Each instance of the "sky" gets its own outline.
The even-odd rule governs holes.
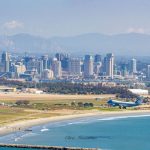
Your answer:
[[[0,35],[9,35],[21,33],[27,33],[41,36],[45,37],[60,36],[72,36],[87,33],[99,33],[112,35],[113,34],[128,33],[132,32],[150,34],[150,0],[0,0]]]

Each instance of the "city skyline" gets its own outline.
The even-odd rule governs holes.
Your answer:
[[[36,80],[36,82],[41,82],[43,81],[50,82],[53,80],[58,81],[62,81],[67,80],[65,81],[81,82],[87,79],[93,81],[97,80],[100,81],[115,81],[131,80],[129,79],[140,81],[144,80],[149,80],[149,64],[138,60],[134,58],[130,59],[130,58],[126,61],[121,59],[116,61],[114,53],[106,53],[104,57],[100,54],[93,55],[87,54],[82,57],[71,56],[66,53],[55,53],[55,56],[43,55],[34,57],[25,55],[25,56],[12,55],[7,52],[3,52],[1,56],[0,69],[1,77],[4,77],[12,79],[23,79],[27,81],[32,81]]]
[[[0,93],[1,97],[0,102],[0,149],[7,150],[15,150],[24,149],[28,150],[35,149],[84,150],[97,150],[101,149],[122,150],[132,149],[139,150],[143,149],[148,150],[150,146],[149,138],[150,100],[150,0],[47,0],[0,0]]]

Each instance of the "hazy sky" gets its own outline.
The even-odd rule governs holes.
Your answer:
[[[49,37],[54,36],[70,36],[85,33],[95,33],[114,34],[132,32],[145,33],[150,34],[150,0],[0,0],[0,34],[6,34],[27,33]]]

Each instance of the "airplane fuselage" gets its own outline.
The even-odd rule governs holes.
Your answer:
[[[109,100],[107,103],[111,106],[116,107],[114,106],[119,106],[119,108],[133,107],[140,105],[142,103],[132,102],[125,102],[114,100]]]

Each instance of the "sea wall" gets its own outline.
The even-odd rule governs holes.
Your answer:
[[[37,149],[41,150],[39,149],[44,150],[99,150],[95,148],[80,148],[76,147],[78,148],[74,147],[64,147],[58,146],[60,147],[56,146],[45,146],[31,145],[17,144],[0,144],[0,147],[7,147],[18,148],[18,149],[19,150],[19,148],[25,148]]]

